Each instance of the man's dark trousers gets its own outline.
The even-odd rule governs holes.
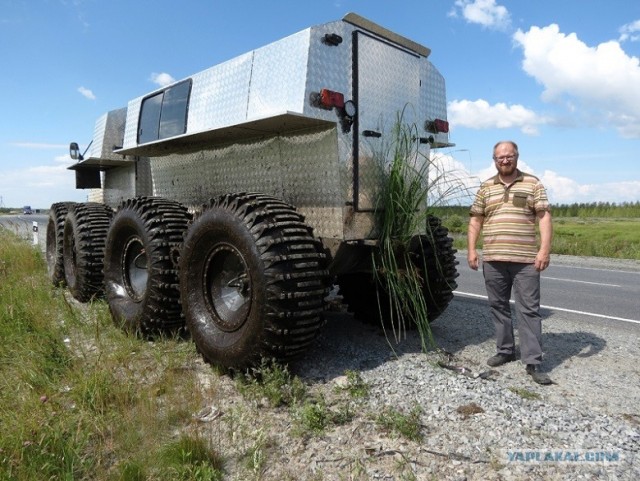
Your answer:
[[[510,354],[515,353],[514,333],[510,305],[512,287],[514,296],[516,317],[518,323],[518,329],[522,364],[528,364],[539,365],[542,361],[541,338],[541,317],[539,312],[540,300],[540,274],[535,268],[533,263],[523,263],[491,261],[483,263],[483,271],[488,298],[496,332],[496,339],[497,353]]]

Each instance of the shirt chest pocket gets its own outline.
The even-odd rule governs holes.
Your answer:
[[[514,192],[513,197],[513,205],[520,208],[531,207],[533,200],[527,193],[521,192]]]

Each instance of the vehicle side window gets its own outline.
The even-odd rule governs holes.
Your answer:
[[[178,135],[185,133],[187,116],[189,95],[191,88],[191,82],[183,82],[165,91],[160,119],[160,125],[158,138],[161,139]]]
[[[187,80],[146,98],[142,101],[138,132],[138,143],[141,144],[180,135],[186,132],[189,97],[191,89],[191,80]]]
[[[158,139],[159,126],[159,122],[161,111],[162,100],[164,95],[164,91],[151,97],[144,99],[141,107],[141,111],[138,132],[138,143],[142,144],[148,142]]]

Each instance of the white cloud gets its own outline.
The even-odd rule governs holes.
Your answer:
[[[428,173],[428,177],[430,185],[430,190],[429,201],[431,205],[453,205],[457,204],[464,205],[470,204],[476,191],[480,184],[480,179],[476,176],[471,175],[465,165],[454,157],[455,152],[445,153],[433,150],[430,154],[430,167]]]
[[[580,184],[574,180],[560,175],[553,171],[545,170],[544,174],[540,177],[547,190],[551,202],[555,204],[567,204],[579,202],[613,202],[617,203],[630,202],[636,202],[638,199],[638,193],[640,190],[640,181],[628,181],[614,182],[599,184]]]
[[[620,33],[619,42],[630,41],[640,41],[640,20],[635,20],[637,21],[632,22],[621,27],[619,30]]]
[[[448,119],[454,129],[459,126],[475,129],[505,128],[518,128],[525,134],[538,135],[538,126],[551,122],[548,118],[540,116],[533,111],[519,104],[508,105],[504,103],[490,104],[485,99],[479,99],[474,101],[466,100],[455,100],[450,102],[448,106]]]
[[[546,101],[559,101],[565,97],[575,100],[582,108],[583,112],[589,113],[596,124],[609,125],[613,124],[623,137],[640,137],[640,62],[638,58],[626,54],[617,41],[604,42],[595,47],[590,47],[580,40],[575,33],[567,34],[560,32],[558,25],[553,24],[546,27],[531,27],[528,32],[517,31],[514,35],[515,43],[522,48],[524,54],[523,69],[545,87],[541,98]]]
[[[97,98],[96,97],[93,92],[89,89],[88,89],[83,86],[82,86],[77,89],[78,92],[86,98],[91,100],[95,100]]]
[[[15,170],[3,171],[0,177],[0,188],[5,206],[14,207],[25,205],[30,205],[35,208],[48,208],[53,202],[64,201],[86,201],[88,191],[75,189],[75,176],[67,168],[70,163],[64,164],[56,162],[56,165],[43,165],[31,167],[23,170]]]
[[[469,23],[479,24],[485,27],[500,30],[506,29],[510,24],[510,15],[508,11],[504,6],[496,4],[495,0],[456,0],[454,8],[450,13],[450,16],[457,16],[456,8],[458,8],[463,18]]]
[[[151,74],[150,80],[154,83],[162,87],[163,87],[170,84],[175,82],[175,80],[170,74],[166,73],[155,73],[155,72]]]
[[[463,162],[455,157],[456,151],[443,154],[432,151],[431,158],[433,169],[429,171],[430,180],[433,184],[430,199],[432,203],[454,205],[470,205],[476,193],[480,183],[492,177],[497,173],[493,162],[487,163],[485,167],[472,173]],[[537,176],[541,180],[547,191],[549,199],[552,204],[567,204],[583,202],[614,202],[619,204],[625,202],[637,202],[637,194],[640,190],[640,180],[634,181],[623,181],[598,184],[583,184],[550,170],[546,170],[540,175],[524,161],[519,160],[518,167],[521,171]]]

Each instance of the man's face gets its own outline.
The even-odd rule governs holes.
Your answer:
[[[497,146],[494,152],[494,161],[499,174],[503,177],[508,177],[515,173],[517,167],[518,155],[514,147],[509,143],[504,143]]]

